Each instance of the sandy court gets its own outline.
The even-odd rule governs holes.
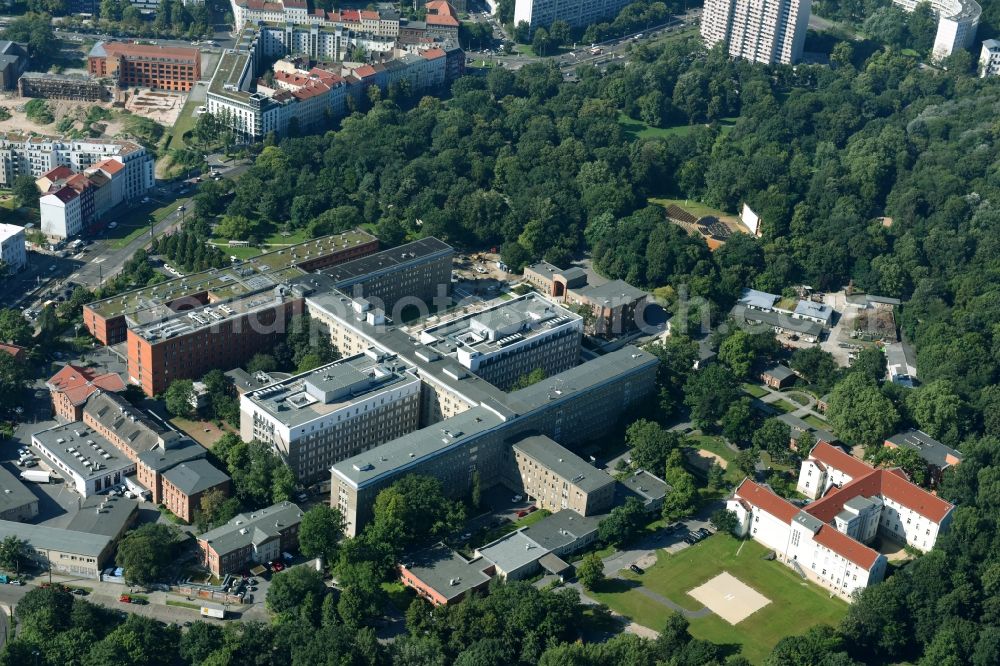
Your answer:
[[[703,604],[732,625],[736,624],[745,619],[758,610],[769,604],[770,600],[762,595],[727,572],[723,572],[702,585],[690,591],[689,595]]]
[[[729,462],[719,455],[704,449],[699,449],[687,448],[684,452],[688,462],[702,470],[708,470],[712,462],[716,462],[721,468],[726,469]]]

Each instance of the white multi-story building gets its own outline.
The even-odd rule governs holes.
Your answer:
[[[0,259],[8,272],[16,272],[22,270],[27,263],[27,259],[24,227],[10,224],[0,224]]]
[[[979,68],[980,76],[984,77],[1000,75],[1000,40],[990,39],[983,41],[982,48],[979,60]]]
[[[539,27],[548,28],[555,20],[562,20],[568,23],[571,28],[583,28],[606,19],[610,19],[633,0],[516,0],[514,18],[514,25],[524,22],[528,24],[532,32]]]
[[[80,193],[68,186],[64,186],[51,193],[42,195],[39,200],[41,232],[50,238],[68,238],[81,233],[84,229],[83,198]]]
[[[975,38],[982,9],[975,0],[930,0],[931,7],[937,13],[939,21],[932,52],[933,59],[939,60],[948,57],[958,50],[970,48]],[[928,0],[893,0],[893,3],[908,12],[914,11],[918,4]]]
[[[708,49],[724,42],[729,56],[767,64],[793,64],[801,58],[811,9],[811,0],[706,0],[701,20],[701,35]]]
[[[310,482],[326,475],[333,464],[417,429],[420,413],[421,381],[402,361],[371,349],[367,353],[332,363],[241,396],[241,436],[245,441],[257,440],[269,444],[286,460],[300,481]]]
[[[775,550],[778,557],[802,575],[829,588],[849,600],[855,591],[880,581],[885,573],[886,558],[868,546],[877,536],[888,537],[927,552],[933,547],[937,537],[951,522],[953,505],[909,482],[900,470],[875,469],[830,444],[820,442],[800,468],[798,490],[810,497],[820,498],[801,509],[749,479],[744,481],[727,503],[727,508],[735,513],[738,519],[737,534],[749,536]]]
[[[154,185],[154,158],[140,145],[132,141],[95,139],[77,140],[25,135],[16,133],[0,134],[0,187],[11,187],[15,178],[21,175],[28,175],[37,178],[57,167],[64,166],[78,173],[97,163],[110,159],[120,162],[125,168],[123,196],[127,201],[139,198]]]

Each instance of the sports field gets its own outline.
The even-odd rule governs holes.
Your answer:
[[[814,624],[837,624],[846,613],[848,605],[819,586],[805,581],[782,563],[762,559],[768,550],[754,541],[742,542],[727,535],[718,534],[673,555],[659,550],[657,563],[640,575],[624,572],[624,580],[610,580],[592,595],[613,609],[654,630],[661,626],[670,609],[654,598],[641,592],[640,587],[664,597],[690,611],[698,611],[706,605],[689,594],[725,572],[770,602],[759,607],[743,620],[733,624],[713,612],[690,619],[691,633],[696,637],[722,644],[737,644],[748,659],[755,663],[761,663],[776,643],[784,636],[801,633]]]

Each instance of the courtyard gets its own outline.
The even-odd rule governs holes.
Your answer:
[[[640,575],[625,571],[620,578],[608,580],[590,595],[639,624],[656,630],[662,626],[671,609],[664,601],[683,609],[693,636],[738,649],[754,663],[761,663],[781,637],[802,633],[814,624],[836,625],[846,613],[848,604],[816,585],[802,579],[793,570],[778,562],[765,560],[768,549],[753,541],[741,541],[727,535],[717,534],[696,545],[674,554],[658,551],[657,562]]]

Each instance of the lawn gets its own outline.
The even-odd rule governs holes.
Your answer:
[[[169,142],[165,145],[169,148],[174,149],[184,148],[186,144],[183,139],[184,134],[194,128],[197,122],[197,117],[194,112],[197,107],[205,103],[193,100],[186,103],[176,121],[171,131]]]
[[[235,432],[227,426],[221,429],[213,422],[198,420],[199,421],[185,419],[180,417],[174,417],[169,421],[177,428],[191,437],[200,444],[209,449],[219,440],[226,431]]]
[[[167,606],[171,606],[185,608],[193,610],[200,611],[201,605],[184,601],[179,601],[168,599],[164,602]]]
[[[671,135],[682,135],[690,132],[690,126],[685,126],[669,128],[662,128],[652,127],[641,121],[630,118],[623,113],[619,113],[618,122],[625,132],[635,139],[663,137]]]
[[[15,224],[19,226],[26,226],[33,223],[38,229],[40,214],[37,206],[16,207],[16,199],[8,194],[7,198],[0,202],[0,206],[10,211],[6,215],[8,223]]]
[[[755,398],[760,398],[768,394],[768,391],[762,387],[758,385],[749,383],[744,383],[742,386],[743,391],[751,396]]]
[[[213,240],[209,242],[218,248],[229,256],[234,256],[242,260],[246,260],[260,255],[263,251],[258,248],[253,246],[229,247],[228,241],[222,240]]]
[[[684,444],[697,449],[703,449],[721,456],[725,460],[730,461],[734,458],[735,452],[729,448],[721,437],[705,435],[685,437]]]
[[[177,208],[173,202],[158,206],[157,201],[152,201],[148,204],[143,204],[134,208],[125,215],[117,219],[117,228],[113,230],[105,228],[109,237],[113,236],[122,235],[111,239],[110,245],[115,249],[121,249],[143,234],[149,232],[151,218],[157,224]]]
[[[648,202],[662,206],[664,208],[671,204],[677,205],[698,218],[705,216],[715,216],[721,220],[738,221],[737,217],[734,215],[709,206],[694,200],[686,199],[656,198],[650,198]]]
[[[386,593],[394,607],[401,613],[405,613],[410,604],[416,596],[411,589],[406,587],[398,581],[392,582],[385,582],[381,584],[382,590]]]
[[[814,415],[811,414],[804,416],[803,420],[814,427],[825,430],[830,430],[830,424],[826,421]]]
[[[800,407],[784,399],[780,399],[769,404],[773,407],[778,410],[786,413],[793,412]]]
[[[660,550],[657,563],[640,576],[625,571],[623,580],[609,582],[592,595],[613,609],[654,630],[662,626],[670,609],[636,591],[638,583],[689,610],[698,610],[702,605],[686,593],[725,570],[766,597],[772,602],[734,627],[714,614],[692,620],[690,630],[695,637],[721,644],[737,644],[752,662],[761,663],[781,637],[802,633],[814,624],[838,624],[849,606],[818,586],[805,581],[783,564],[762,559],[768,549],[753,541],[742,542],[727,535],[717,535],[671,556]]]

